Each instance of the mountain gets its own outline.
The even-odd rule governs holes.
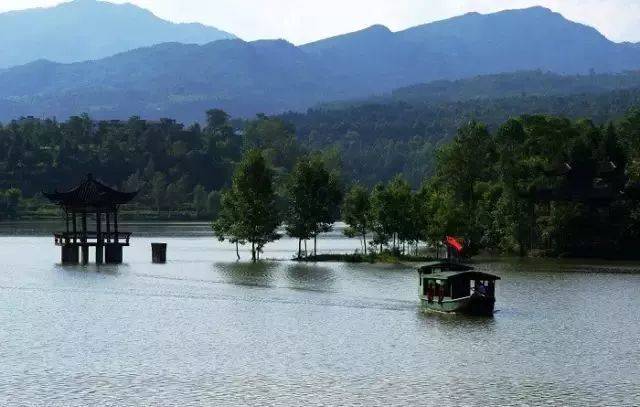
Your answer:
[[[615,72],[640,68],[640,51],[636,45],[627,43],[621,44],[612,42],[591,27],[569,21],[559,14],[541,7],[517,10],[511,10],[485,15],[474,13],[416,27],[395,33],[377,26],[355,33],[305,45],[303,49],[322,60],[332,61],[331,68],[334,74],[346,81],[366,87],[378,83],[377,87],[384,91],[411,84],[442,79],[458,79],[477,75],[525,70],[542,70],[565,74],[586,73],[592,70],[598,72]],[[364,70],[353,69],[354,65]]]
[[[84,111],[97,118],[126,118],[133,115],[152,118],[173,117],[194,121],[201,119],[208,108],[220,106],[236,114],[266,111],[270,112],[288,110],[298,106],[306,106],[341,93],[338,88],[318,86],[330,82],[302,50],[285,41],[269,41],[245,42],[241,40],[221,40],[201,46],[167,43],[131,51],[100,60],[70,64],[60,64],[41,60],[0,73],[0,100],[11,102],[12,111],[21,111],[23,115],[67,117]],[[6,113],[0,110],[0,117],[7,119]]]
[[[42,59],[66,63],[104,58],[118,53],[142,47],[168,42],[203,44],[221,39],[235,38],[231,34],[200,24],[176,24],[160,19],[148,11],[130,4],[119,5],[96,0],[76,0],[50,8],[42,8],[8,12],[0,15],[0,68],[19,65]]]
[[[248,116],[257,113],[275,113],[291,110],[303,110],[322,102],[360,98],[375,94],[384,94],[398,88],[425,82],[460,79],[505,72],[541,70],[565,75],[586,74],[583,84],[601,74],[640,69],[640,45],[611,42],[592,28],[572,22],[547,9],[535,7],[483,15],[474,13],[393,33],[385,27],[379,26],[297,47],[283,40],[248,42],[237,40],[224,40],[202,45],[170,43],[137,49],[96,61],[68,64],[41,61],[0,71],[0,121],[20,115],[53,116],[61,117],[86,112],[97,118],[120,118],[136,115],[148,118],[173,117],[182,121],[202,120],[205,109],[216,107],[224,109],[233,115]],[[510,92],[518,94],[521,83],[510,84]],[[452,87],[451,92],[472,93]],[[528,86],[553,87],[552,83]],[[623,83],[613,89],[630,86]],[[490,91],[499,94],[499,88]]]

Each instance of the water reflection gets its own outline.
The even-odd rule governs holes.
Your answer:
[[[285,266],[285,274],[291,284],[295,287],[318,291],[328,291],[332,289],[335,279],[334,271],[330,268],[316,265],[302,264],[293,264]]]
[[[215,263],[215,269],[228,282],[237,285],[265,287],[269,287],[274,280],[275,272],[280,264],[276,262],[268,262],[249,263],[240,262],[226,263]]]
[[[495,327],[496,321],[495,316],[490,316],[478,317],[459,314],[448,314],[436,312],[424,311],[420,309],[417,312],[419,321],[420,320],[428,327],[433,327],[435,323],[441,328],[447,329],[452,331],[452,334],[456,332],[463,331],[477,330],[481,331],[486,330],[491,330]]]
[[[117,265],[113,264],[109,264],[97,265],[92,263],[85,265],[72,265],[57,263],[59,264],[55,264],[54,269],[58,272],[70,275],[76,275],[97,274],[113,276],[117,276],[121,274],[130,267],[128,264],[121,264]]]

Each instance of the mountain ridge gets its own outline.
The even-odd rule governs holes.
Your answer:
[[[39,62],[0,71],[0,98],[13,114],[62,117],[87,112],[98,118],[120,118],[135,115],[149,118],[174,117],[182,121],[202,120],[202,112],[210,108],[221,108],[236,116],[304,110],[324,102],[361,98],[412,85],[442,80],[455,80],[490,74],[537,70],[559,74],[616,73],[640,68],[640,45],[612,42],[592,28],[573,22],[548,9],[538,7],[487,14],[473,13],[396,32],[380,25],[300,46],[281,40],[263,40],[248,42],[238,39],[226,39],[199,45],[192,44],[166,43],[135,49],[98,60],[69,64]],[[13,118],[0,109],[0,121]]]
[[[12,11],[0,14],[0,38],[5,39],[0,45],[0,68],[16,66],[40,59],[46,59],[57,62],[68,63],[100,59],[125,51],[170,41],[201,44],[221,39],[236,38],[232,34],[198,23],[175,23],[159,18],[150,11],[128,3],[118,4],[95,0],[75,0],[52,7]]]

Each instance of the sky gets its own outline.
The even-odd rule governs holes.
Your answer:
[[[413,0],[127,0],[110,0],[114,3],[129,2],[150,10],[161,18],[176,22],[198,22],[231,32],[246,40],[282,38],[296,44],[300,44],[365,28],[374,24],[384,24],[394,31],[474,11],[485,13],[502,10],[540,5],[561,13],[569,19],[595,27],[611,40],[640,42],[640,0]],[[51,6],[65,1],[59,0],[0,0],[0,12],[21,9]]]

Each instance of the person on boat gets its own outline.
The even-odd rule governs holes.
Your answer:
[[[482,295],[486,295],[487,293],[487,289],[485,285],[481,282],[479,282],[476,288],[476,292]]]

